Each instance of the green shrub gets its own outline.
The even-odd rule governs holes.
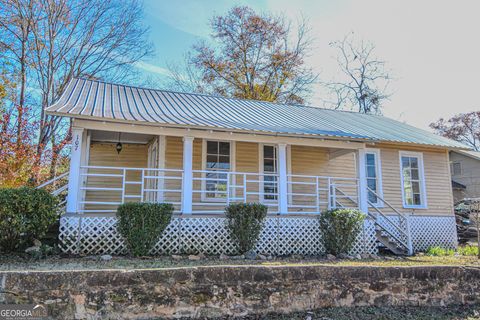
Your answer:
[[[478,248],[477,246],[468,245],[464,246],[458,247],[458,253],[463,256],[477,256],[478,254]]]
[[[226,226],[232,239],[236,245],[237,249],[240,254],[246,253],[254,248],[264,224],[267,213],[267,208],[265,205],[257,203],[234,203],[236,204],[231,204],[225,208],[226,219]]]
[[[433,246],[435,247],[429,247],[426,252],[426,255],[433,256],[452,256],[456,253],[455,252],[453,249],[449,249],[438,246]]]
[[[347,254],[352,248],[358,235],[362,229],[363,222],[365,218],[364,214],[357,210],[347,209],[335,209],[333,210],[329,210],[322,213],[319,218],[319,223],[321,234],[321,240],[327,253],[335,255],[342,254]]]
[[[4,188],[0,189],[0,251],[11,252],[25,247],[31,244],[34,238],[42,238],[46,233],[51,225],[58,219],[57,209],[58,199],[44,190],[26,187],[20,188]]]
[[[117,228],[125,240],[127,247],[132,255],[137,256],[146,256],[158,240],[170,222],[174,208],[172,204],[158,203],[126,203],[119,206],[117,210],[117,215],[118,221]]]

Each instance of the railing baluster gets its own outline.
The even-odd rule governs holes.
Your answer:
[[[319,199],[320,195],[319,190],[319,178],[317,177],[315,178],[316,182],[316,191],[315,189],[316,198],[315,196],[316,201],[317,213],[320,213],[320,204]]]
[[[126,170],[127,169],[123,168],[122,181],[122,198],[121,200],[122,204],[125,203],[125,190],[126,186],[125,182],[126,178]]]
[[[247,175],[245,174],[243,174],[243,189],[244,201],[246,204],[247,200]]]

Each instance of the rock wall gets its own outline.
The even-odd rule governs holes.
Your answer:
[[[480,267],[361,267],[309,266],[293,267],[237,266],[232,267],[206,267],[146,270],[111,270],[24,272],[0,272],[0,303],[39,303],[47,306],[50,314],[55,318],[68,319],[113,319],[201,317],[212,317],[230,315],[260,314],[271,312],[288,312],[334,306],[397,305],[425,305],[440,306],[454,304],[480,304]]]

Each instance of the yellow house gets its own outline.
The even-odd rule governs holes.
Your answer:
[[[224,227],[223,209],[229,202],[261,202],[269,207],[269,215],[257,246],[259,252],[276,255],[321,253],[317,216],[324,210],[341,207],[358,208],[368,216],[352,253],[376,253],[379,244],[398,254],[408,254],[436,245],[455,247],[457,243],[450,176],[449,151],[466,148],[461,144],[385,117],[296,105],[287,105],[133,87],[75,78],[69,84],[61,98],[46,110],[47,114],[69,117],[73,120],[73,134],[66,214],[61,219],[61,238],[65,252],[101,253],[121,253],[125,245],[115,229],[117,205],[129,201],[169,202],[175,205],[175,217],[154,249],[155,253],[203,252],[213,254],[232,253],[233,246]]]

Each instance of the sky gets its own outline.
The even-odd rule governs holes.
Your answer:
[[[183,0],[179,1],[145,0],[145,24],[150,27],[150,38],[155,47],[155,57],[136,65],[147,74],[154,74],[156,79],[166,79],[169,64],[183,61],[183,55],[199,40],[208,39],[210,32],[208,21],[214,15],[225,14],[233,5],[247,5],[260,12],[270,12],[283,15],[295,22],[303,15],[309,22],[314,40],[312,52],[306,63],[319,73],[320,79],[326,81],[338,77],[338,67],[335,60],[335,50],[329,46],[330,42],[343,39],[346,34],[353,32],[356,38],[372,42],[375,46],[375,56],[387,62],[387,68],[395,79],[390,85],[391,99],[384,104],[383,115],[427,130],[429,124],[441,117],[448,118],[458,113],[480,110],[479,88],[480,62],[480,0],[404,0],[400,1],[380,0],[269,0],[245,1]],[[312,97],[308,101],[307,105],[322,106],[326,94],[320,84],[314,84]]]

